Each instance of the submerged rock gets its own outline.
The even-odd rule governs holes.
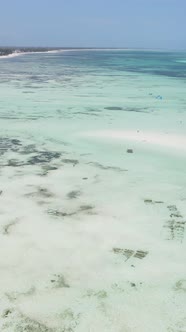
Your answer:
[[[133,153],[133,149],[127,149],[127,153]]]
[[[144,202],[149,204],[150,202],[150,204],[154,202],[153,201],[152,199],[144,199]]]
[[[136,287],[136,284],[132,282],[130,283],[131,287]]]

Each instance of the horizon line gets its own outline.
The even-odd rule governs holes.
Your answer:
[[[180,49],[174,48],[159,48],[135,47],[113,47],[109,46],[105,47],[89,46],[46,46],[42,46],[36,45],[38,46],[29,45],[31,46],[11,45],[6,46],[4,45],[0,45],[0,49],[8,48],[12,49],[17,48],[27,49],[31,48],[35,49],[39,48],[41,49],[64,50],[76,50],[80,49],[84,50],[88,49],[100,50],[137,50],[156,51],[186,51],[186,49],[182,48],[184,49],[178,48]]]

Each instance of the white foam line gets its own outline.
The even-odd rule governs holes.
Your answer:
[[[10,58],[18,56],[25,54],[25,53],[22,52],[18,53],[14,52],[16,53],[12,53],[7,55],[0,56],[0,59]]]
[[[11,58],[23,55],[33,54],[37,54],[52,53],[58,53],[63,52],[68,50],[50,50],[48,51],[41,51],[33,52],[35,51],[25,52],[14,52],[10,54],[6,55],[0,56],[0,59]]]

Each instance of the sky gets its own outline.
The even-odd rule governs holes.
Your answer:
[[[186,0],[26,0],[0,0],[0,46],[16,46],[85,47],[113,47],[146,48],[181,49],[186,49]]]

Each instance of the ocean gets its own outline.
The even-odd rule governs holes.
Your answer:
[[[178,52],[131,50],[75,50],[22,54],[15,57],[0,58],[0,258],[0,330],[7,332],[175,332],[186,332],[185,304],[186,300],[186,146],[186,52]]]

